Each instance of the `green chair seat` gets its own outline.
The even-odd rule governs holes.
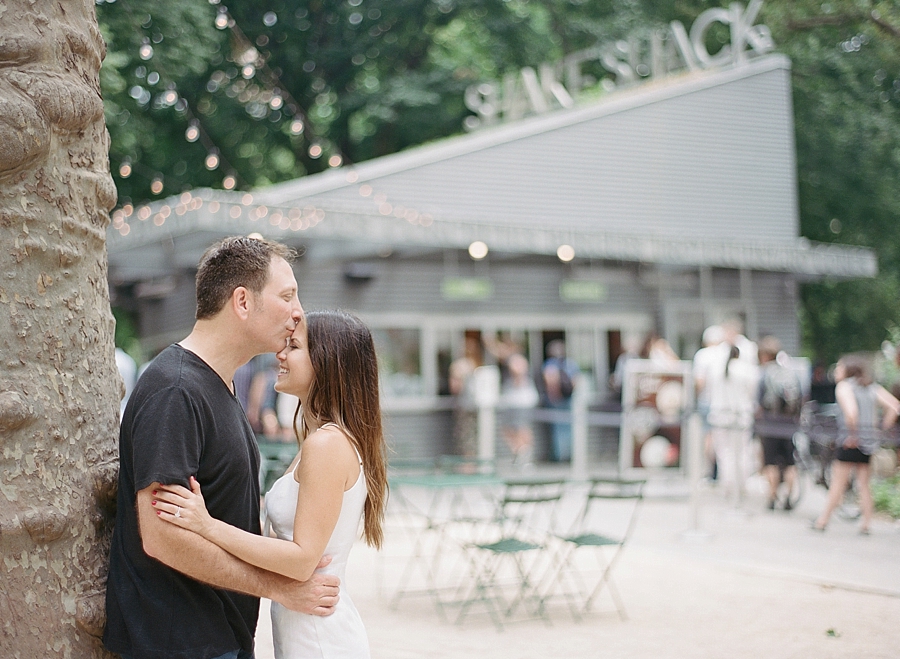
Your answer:
[[[622,544],[621,540],[616,539],[597,534],[588,533],[579,535],[560,538],[563,540],[578,546],[612,546]]]
[[[515,538],[506,538],[496,542],[487,544],[479,544],[475,545],[480,549],[496,553],[512,553],[542,548],[540,545]]]

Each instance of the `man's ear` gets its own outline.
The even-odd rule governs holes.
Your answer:
[[[239,286],[232,291],[231,302],[232,308],[237,317],[244,320],[249,316],[252,306],[251,292],[245,287]]]

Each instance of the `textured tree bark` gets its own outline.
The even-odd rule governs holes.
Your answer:
[[[96,24],[94,0],[0,0],[0,563],[0,657],[108,657],[98,640],[105,620],[104,597],[109,541],[115,498],[118,407],[122,386],[114,362],[113,323],[108,300],[105,231],[116,195],[108,169],[108,135],[105,129],[98,74],[105,48]]]

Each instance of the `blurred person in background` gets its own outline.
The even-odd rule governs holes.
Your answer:
[[[796,478],[793,437],[799,427],[800,413],[803,402],[802,386],[799,377],[790,367],[789,356],[781,350],[781,343],[775,336],[766,336],[759,343],[760,378],[757,416],[754,430],[762,443],[764,471],[769,487],[767,508],[774,511],[777,502],[779,485],[784,482],[786,492],[783,502],[783,510],[791,510],[793,505],[790,497]]]
[[[851,475],[855,476],[858,485],[860,505],[862,513],[861,534],[868,535],[874,507],[870,486],[870,457],[880,446],[882,432],[893,426],[900,412],[900,401],[881,386],[873,382],[871,367],[865,358],[857,355],[848,355],[840,359],[835,369],[836,388],[835,393],[840,413],[839,423],[838,447],[831,469],[831,476],[828,496],[824,510],[811,526],[815,531],[824,531],[834,510],[840,503],[849,484]]]
[[[622,401],[622,392],[626,367],[629,361],[633,359],[639,359],[642,342],[638,336],[627,336],[624,341],[623,346],[624,350],[620,353],[616,359],[613,372],[609,379],[609,383],[610,387],[614,392],[619,403]]]
[[[291,441],[293,433],[290,429],[292,425],[292,413],[286,416],[283,409],[280,419],[278,400],[280,394],[274,389],[278,374],[278,362],[270,355],[264,355],[257,373],[253,377],[249,392],[248,400],[247,415],[252,427],[268,441]],[[292,398],[290,402],[295,405],[296,399]],[[288,425],[282,424],[283,419]]]
[[[735,345],[723,341],[720,355],[725,357],[724,361],[717,361],[709,368],[706,383],[708,388],[710,409],[708,417],[716,459],[718,479],[727,497],[734,497],[736,506],[740,506],[744,498],[746,481],[756,464],[752,442],[752,430],[755,412],[758,381],[758,368],[749,359],[741,358],[741,350]]]
[[[513,454],[513,464],[526,469],[533,465],[533,410],[539,403],[540,399],[538,391],[531,376],[528,360],[520,353],[513,353],[506,360],[506,376],[503,381],[499,401],[501,428],[501,434]]]
[[[711,325],[705,329],[702,335],[702,347],[695,353],[692,364],[692,368],[697,404],[697,409],[702,425],[704,452],[709,463],[709,474],[712,480],[716,479],[716,470],[715,453],[708,418],[710,407],[710,397],[708,384],[710,369],[723,361],[718,357],[722,350],[718,348],[724,339],[724,332],[720,325]]]
[[[643,359],[648,359],[659,365],[665,365],[674,363],[679,361],[678,355],[672,348],[668,341],[660,336],[656,332],[648,334],[640,351],[640,357]]]
[[[745,361],[750,364],[758,365],[758,348],[757,344],[746,337],[743,333],[743,324],[741,320],[737,318],[731,318],[721,323],[723,333],[723,342],[729,345],[737,347],[740,352],[739,359]]]
[[[561,339],[554,339],[548,343],[546,349],[548,357],[542,366],[542,378],[548,406],[557,410],[571,410],[571,400],[580,370],[574,361],[567,358],[565,342]],[[570,421],[554,421],[551,425],[551,459],[556,462],[570,461],[571,457],[572,430]]]
[[[473,457],[477,455],[477,424],[478,414],[474,388],[473,376],[475,369],[482,365],[482,353],[479,339],[473,336],[466,336],[464,355],[451,362],[449,369],[449,389],[454,398],[453,403],[453,434],[455,450],[458,455],[466,457]]]

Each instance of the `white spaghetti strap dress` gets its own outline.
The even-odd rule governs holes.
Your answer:
[[[370,655],[366,631],[346,586],[345,571],[349,554],[356,540],[367,494],[365,479],[360,460],[360,474],[354,485],[344,493],[340,515],[324,553],[333,557],[332,563],[318,572],[337,575],[341,580],[340,598],[333,614],[325,617],[302,614],[289,610],[274,601],[271,606],[271,613],[275,655],[276,659],[368,659]],[[275,482],[265,498],[265,507],[268,520],[277,537],[286,540],[292,540],[299,486],[292,471]]]

